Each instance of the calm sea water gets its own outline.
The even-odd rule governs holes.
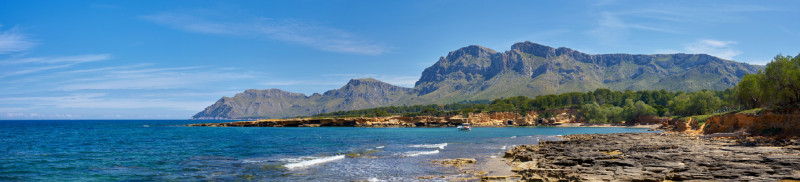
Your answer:
[[[362,128],[340,127],[300,128],[241,128],[185,127],[181,125],[206,121],[168,120],[147,120],[143,121],[123,120],[102,121],[98,120],[78,121],[0,121],[0,181],[202,181],[209,180],[232,181],[301,181],[384,180],[406,181],[418,176],[433,175],[447,175],[452,173],[442,167],[430,165],[428,161],[442,158],[501,156],[503,152],[514,145],[533,144],[543,140],[557,140],[556,135],[595,133],[642,132],[642,129],[618,128],[509,127],[503,128],[475,128],[469,132],[458,131],[454,128]]]

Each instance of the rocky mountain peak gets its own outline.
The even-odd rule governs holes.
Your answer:
[[[512,50],[516,50],[525,53],[540,57],[546,57],[555,55],[555,48],[548,46],[543,45],[536,43],[525,41],[526,42],[521,42],[513,44],[511,48]]]
[[[248,89],[241,93],[236,94],[236,96],[253,96],[272,97],[306,97],[306,95],[301,93],[294,93],[285,91],[278,89]]]
[[[373,78],[363,78],[359,79],[351,79],[347,84],[342,87],[338,89],[327,91],[324,95],[338,94],[349,93],[349,94],[356,93],[370,92],[379,91],[383,92],[396,91],[410,91],[412,88],[408,88],[397,86],[384,82],[378,80]]]
[[[436,82],[441,81],[453,76],[462,77],[468,75],[473,75],[482,74],[488,71],[492,64],[492,60],[502,59],[502,54],[485,47],[475,45],[471,45],[451,52],[445,57],[441,57],[433,66],[429,67],[424,70],[420,79],[414,84],[417,86],[426,82]]]
[[[497,51],[484,47],[476,45],[469,45],[471,46],[463,47],[455,51],[450,52],[447,57],[448,58],[455,58],[462,57],[466,55],[468,55],[472,57],[485,57],[491,54],[495,54],[498,52]]]
[[[726,60],[704,54],[658,54],[654,55],[632,54],[588,54],[564,47],[555,48],[531,42],[521,42],[513,45],[509,51],[497,52],[491,49],[474,45],[457,49],[440,58],[435,64],[425,69],[413,89],[393,85],[371,78],[353,79],[340,88],[310,96],[273,89],[261,90],[248,90],[233,97],[224,97],[192,118],[199,119],[265,118],[278,118],[337,111],[397,105],[443,104],[467,100],[495,99],[502,97],[522,96],[533,97],[545,94],[591,91],[598,88],[608,88],[614,90],[653,90],[664,89],[672,91],[695,91],[704,89],[719,90],[730,88],[746,74],[756,72],[764,67]]]
[[[527,41],[523,42],[517,43],[512,46],[511,50],[516,50],[525,53],[544,58],[555,57],[563,55],[567,55],[575,57],[585,57],[590,55],[568,48],[564,47],[555,48]]]
[[[360,78],[358,79],[352,79],[345,85],[359,86],[357,85],[368,84],[389,84],[373,78]]]

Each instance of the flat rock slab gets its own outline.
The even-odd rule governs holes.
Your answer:
[[[448,159],[440,160],[442,161],[436,160],[432,161],[433,163],[440,164],[447,167],[461,167],[462,165],[469,164],[474,164],[478,161],[476,159],[468,158],[458,158],[454,159]]]
[[[656,181],[674,180],[753,181],[782,181],[800,180],[800,149],[795,141],[783,146],[758,146],[738,145],[734,139],[702,138],[690,135],[655,133],[623,133],[621,134],[587,134],[563,136],[564,141],[543,141],[538,145],[522,145],[507,151],[505,157],[519,164],[523,163],[526,165],[516,165],[514,169],[526,181]]]

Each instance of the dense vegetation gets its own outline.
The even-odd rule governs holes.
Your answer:
[[[318,114],[314,117],[388,116],[392,115],[415,116],[423,115],[432,116],[448,116],[461,115],[465,116],[470,113],[493,112],[516,112],[524,115],[530,111],[537,111],[543,117],[549,117],[552,110],[563,109],[573,109],[580,110],[587,122],[602,123],[618,123],[622,121],[634,121],[646,116],[676,117],[714,114],[760,107],[786,106],[797,107],[800,100],[800,55],[795,57],[779,55],[761,71],[756,74],[747,74],[737,86],[723,91],[673,92],[664,90],[652,91],[613,91],[609,89],[599,89],[586,93],[575,92],[552,95],[544,95],[531,98],[521,96],[497,99],[490,102],[486,101],[468,102],[440,105],[397,106]]]
[[[468,101],[443,105],[437,105],[433,104],[429,105],[399,106],[380,107],[376,108],[346,111],[341,111],[312,115],[315,117],[382,117],[393,115],[414,116],[425,115],[440,116],[447,115],[449,111],[456,111],[490,103],[488,100],[480,100],[478,101]]]
[[[745,75],[738,85],[734,88],[736,92],[735,96],[739,103],[746,108],[769,107],[797,107],[800,100],[800,55],[794,57],[778,55],[774,58],[772,62],[768,63],[765,69],[755,74],[751,74]]]
[[[577,92],[554,95],[545,95],[532,98],[521,96],[497,99],[490,102],[473,102],[436,105],[396,106],[318,114],[313,117],[342,117],[365,116],[387,116],[392,115],[415,116],[423,115],[434,116],[452,116],[460,114],[465,116],[470,113],[493,112],[513,112],[525,114],[529,111],[538,111],[545,116],[549,116],[551,110],[562,109],[581,109],[588,121],[603,123],[611,122],[630,121],[642,116],[661,116],[707,114],[716,111],[722,103],[718,96],[726,97],[731,91],[703,91],[694,93],[670,92],[665,90],[653,91],[614,91],[607,89],[598,89],[594,91],[583,93]],[[669,112],[673,110],[675,114]]]

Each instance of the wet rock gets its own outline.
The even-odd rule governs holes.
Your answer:
[[[447,167],[461,167],[462,165],[469,164],[474,164],[478,161],[476,159],[468,158],[458,158],[454,159],[447,159],[440,161],[433,161],[433,163],[440,164]]]
[[[518,175],[513,175],[509,176],[485,176],[480,179],[483,181],[516,181],[522,178],[522,176]]]

